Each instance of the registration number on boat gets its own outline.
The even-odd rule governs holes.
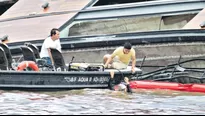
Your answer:
[[[104,82],[108,82],[108,78],[106,77],[64,77],[65,80],[70,83],[71,82],[99,82],[103,83]]]

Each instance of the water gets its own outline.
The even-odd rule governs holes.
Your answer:
[[[166,114],[175,115],[177,114],[182,115],[187,114],[191,115],[196,114],[205,114],[205,110],[203,109],[205,106],[205,93],[182,92],[167,90],[147,90],[143,89],[135,90],[133,94],[129,94],[122,92],[112,91],[104,89],[83,89],[81,90],[60,91],[56,92],[43,92],[9,91],[0,91],[0,115],[29,115],[33,114],[38,115],[81,115],[79,114],[88,115],[110,115],[136,115],[143,114],[148,115],[161,114],[168,115]]]

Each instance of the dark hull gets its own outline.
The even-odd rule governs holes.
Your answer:
[[[91,88],[108,88],[108,84],[110,76],[110,72],[100,72],[96,71],[84,72],[73,71],[67,72],[59,72],[47,71],[43,72],[25,71],[18,71],[20,72],[14,71],[1,71],[0,74],[0,88],[3,89],[12,89],[17,90],[15,89],[32,90],[56,90],[63,89],[61,90],[68,89],[72,89]],[[131,74],[130,71],[128,72],[123,72],[123,74],[120,72],[116,72],[115,75],[116,82],[121,80],[123,75],[124,76],[128,76],[128,78]]]

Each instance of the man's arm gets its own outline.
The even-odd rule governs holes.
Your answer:
[[[115,49],[115,50],[107,60],[104,66],[106,68],[108,65],[117,54],[119,50],[120,49]]]
[[[114,57],[112,54],[107,60],[104,66],[106,68],[107,68],[109,63],[111,62]]]
[[[136,55],[134,51],[134,54],[132,56],[132,72],[134,73],[135,72],[136,60]]]
[[[134,56],[132,59],[132,68],[135,68],[136,64],[136,58]]]
[[[60,41],[60,39],[59,39],[55,41],[57,41],[57,48],[55,48],[61,52],[63,51],[61,50],[62,48]]]
[[[54,65],[54,63],[53,58],[51,53],[50,48],[47,48],[49,56],[51,60],[52,65]]]

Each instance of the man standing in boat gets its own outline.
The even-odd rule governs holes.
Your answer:
[[[127,42],[124,45],[124,47],[119,47],[116,49],[115,50],[110,56],[110,54],[106,54],[103,58],[104,66],[106,68],[124,69],[129,65],[131,59],[132,61],[132,66],[131,70],[133,74],[135,72],[136,58],[135,51],[132,47],[131,43]]]
[[[41,48],[40,56],[41,58],[46,60],[48,65],[54,65],[54,63],[50,50],[50,48],[54,48],[60,51],[61,53],[61,47],[62,49],[59,38],[60,37],[60,33],[58,29],[57,28],[53,28],[50,32],[50,37],[49,37],[45,39]]]

